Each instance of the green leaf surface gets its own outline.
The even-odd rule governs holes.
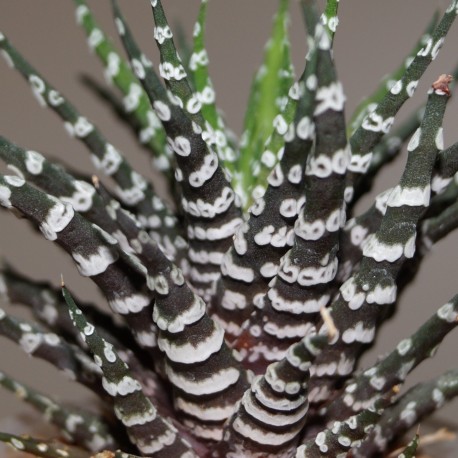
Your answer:
[[[246,202],[246,197],[253,186],[253,177],[260,173],[253,173],[259,166],[265,143],[275,126],[276,122],[285,122],[276,117],[281,114],[288,92],[293,80],[291,66],[288,33],[288,23],[289,17],[288,10],[289,0],[280,0],[279,7],[275,18],[271,37],[267,43],[263,61],[253,81],[249,98],[247,111],[245,116],[244,131],[240,147],[240,155],[237,169],[241,175],[241,187],[242,197]]]
[[[321,20],[325,27],[328,33],[332,44],[334,37],[339,21],[338,16],[339,0],[327,0],[325,10],[321,18]]]

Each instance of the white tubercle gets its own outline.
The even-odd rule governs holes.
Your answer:
[[[26,152],[25,165],[28,172],[34,175],[38,175],[42,172],[43,164],[45,160],[44,156],[35,151],[29,150]]]
[[[219,371],[202,380],[194,380],[174,371],[169,365],[166,365],[166,372],[169,378],[170,382],[178,388],[191,395],[200,396],[208,395],[221,392],[233,384],[236,383],[240,376],[240,372],[236,368],[230,367]]]
[[[301,395],[294,399],[289,399],[286,397],[270,397],[265,394],[261,384],[262,376],[257,376],[253,381],[251,389],[257,400],[262,404],[268,408],[275,410],[286,411],[290,411],[296,409],[302,405],[306,402],[306,397]]]
[[[254,403],[250,392],[246,391],[242,399],[242,404],[248,414],[255,419],[267,425],[280,426],[292,425],[302,419],[305,415],[308,409],[308,405],[306,401],[304,406],[293,414],[291,413],[284,414],[278,413],[273,414],[266,410],[262,409]]]
[[[363,249],[363,254],[364,256],[373,258],[375,261],[380,262],[384,261],[393,262],[397,261],[404,254],[404,245],[401,243],[390,244],[386,244],[378,240],[377,236],[374,234],[368,237]]]
[[[247,304],[246,298],[243,294],[227,289],[224,292],[221,302],[221,304],[225,309],[229,310],[244,309]]]
[[[354,277],[350,277],[340,288],[340,292],[343,298],[348,304],[349,308],[352,310],[356,310],[360,308],[363,304],[365,300],[365,296],[364,292],[357,292],[357,286]]]
[[[273,287],[268,290],[268,296],[271,302],[273,308],[278,311],[284,311],[295,314],[310,313],[315,313],[319,311],[321,307],[326,306],[329,300],[330,296],[326,294],[322,295],[316,299],[310,299],[302,301],[298,300],[289,300],[281,296],[276,288]]]
[[[6,208],[10,208],[12,207],[11,200],[11,191],[8,187],[0,185],[0,204]]]
[[[180,410],[193,416],[205,421],[223,421],[230,417],[234,411],[234,406],[230,404],[225,406],[213,407],[206,407],[196,403],[191,402],[180,397],[175,398],[175,407]]]
[[[72,256],[77,264],[77,267],[81,275],[86,276],[94,276],[104,272],[109,265],[113,264],[117,260],[119,255],[114,249],[100,245],[95,253],[93,253],[87,256],[73,251]]]
[[[166,330],[171,333],[182,332],[185,327],[196,322],[202,318],[205,313],[206,307],[205,302],[198,296],[194,296],[194,300],[190,307],[182,312],[174,319],[168,319],[161,317],[159,307],[155,306],[153,313],[153,320],[161,330]]]
[[[101,170],[107,175],[112,175],[118,170],[120,165],[122,161],[122,157],[116,148],[112,144],[107,144],[105,148],[104,156],[100,160],[96,155],[91,155],[91,158],[96,168]]]
[[[134,414],[127,416],[124,414],[117,414],[118,418],[120,418],[123,424],[127,427],[137,426],[152,422],[157,416],[157,412],[152,406],[149,411],[140,413]],[[116,407],[115,410],[116,412]]]
[[[355,342],[370,343],[374,339],[375,333],[375,327],[368,328],[364,328],[364,322],[360,321],[352,327],[348,328],[343,332],[342,337],[342,341],[348,344]]]
[[[132,393],[136,391],[141,391],[141,386],[139,382],[135,379],[128,375],[126,375],[118,382],[112,382],[108,381],[105,377],[102,377],[102,384],[107,393],[111,396],[115,396],[119,395],[124,396]]]
[[[369,303],[375,303],[381,305],[386,304],[390,304],[394,302],[396,298],[397,288],[395,284],[388,286],[384,286],[378,285],[371,291],[367,293],[366,300]]]
[[[79,212],[86,212],[91,208],[94,194],[95,194],[95,188],[87,182],[80,180],[75,180],[73,184],[75,188],[75,192],[70,196],[61,196],[60,199],[64,202],[71,204],[74,209]]]
[[[205,361],[213,354],[220,350],[224,341],[224,331],[220,325],[215,321],[213,332],[205,339],[201,341],[196,345],[191,343],[186,343],[182,345],[175,344],[166,337],[158,337],[158,346],[160,350],[164,351],[170,360],[178,363],[191,364]]]
[[[424,187],[402,187],[398,184],[392,191],[388,199],[387,204],[389,207],[414,206],[425,206],[425,207],[429,205],[431,188],[429,184]]]
[[[65,203],[51,196],[48,196],[49,199],[54,201],[56,203],[49,210],[44,220],[39,227],[44,236],[49,240],[57,240],[57,234],[65,229],[72,220],[74,216],[74,209],[69,203]]]
[[[6,175],[8,176],[4,176],[4,180],[11,186],[16,187],[21,187],[25,184],[25,180],[22,177],[14,175]]]
[[[132,294],[134,295],[123,297],[118,297],[110,299],[109,302],[110,307],[116,312],[121,314],[136,313],[140,312],[144,308],[148,306],[150,302],[148,296],[141,294]]]
[[[233,423],[233,428],[241,435],[258,443],[274,446],[279,446],[293,439],[298,433],[297,429],[287,433],[283,432],[278,434],[271,432],[266,432],[258,427],[252,426],[248,424],[241,418],[237,417]]]

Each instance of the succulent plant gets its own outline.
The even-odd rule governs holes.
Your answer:
[[[18,343],[26,353],[49,362],[95,394],[101,403],[97,413],[88,405],[73,407],[0,371],[0,384],[37,409],[60,431],[58,438],[45,439],[0,432],[0,441],[39,457],[97,458],[174,457],[301,457],[340,456],[367,457],[385,454],[413,426],[458,395],[458,367],[404,391],[400,389],[413,369],[433,354],[446,335],[458,325],[458,294],[443,305],[435,304],[430,318],[411,335],[406,335],[388,354],[361,370],[358,365],[383,325],[395,312],[401,295],[414,279],[426,254],[458,225],[458,143],[444,147],[443,120],[453,77],[445,73],[432,81],[424,105],[391,129],[398,111],[414,93],[421,76],[436,57],[458,12],[458,0],[434,17],[406,60],[345,120],[345,96],[334,66],[333,45],[338,19],[338,0],[328,0],[322,13],[313,0],[301,0],[307,39],[306,65],[297,79],[291,61],[288,34],[288,0],[280,0],[263,63],[253,82],[241,139],[230,131],[217,105],[208,67],[205,33],[208,0],[202,0],[191,44],[175,39],[160,0],[151,0],[155,39],[160,55],[158,71],[140,47],[116,0],[112,1],[115,24],[127,58],[107,38],[85,0],[74,0],[77,20],[85,32],[90,48],[103,63],[105,76],[123,95],[90,80],[87,85],[136,133],[168,189],[168,199],[109,140],[95,124],[16,49],[9,37],[0,33],[0,47],[9,65],[26,79],[39,102],[58,115],[70,135],[84,144],[100,174],[92,177],[0,136],[0,157],[14,174],[0,174],[0,205],[27,220],[71,256],[80,274],[95,282],[112,311],[76,298],[62,281],[59,287],[27,277],[5,259],[0,271],[0,292],[3,301],[27,305],[35,318],[26,321],[0,309],[0,335]],[[367,211],[354,207],[386,165],[407,145],[407,160],[400,182],[377,196]],[[414,456],[421,441],[421,431],[407,441],[399,456]]]

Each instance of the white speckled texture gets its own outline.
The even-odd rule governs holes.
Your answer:
[[[114,144],[134,158],[141,169],[149,170],[148,161],[135,142],[107,112],[107,107],[93,101],[93,97],[74,77],[82,68],[97,78],[103,78],[98,62],[88,53],[81,31],[74,25],[74,15],[72,2],[57,2],[50,0],[31,2],[17,0],[0,4],[3,31],[11,36],[13,41],[50,79],[100,126]],[[347,97],[347,113],[351,113],[363,94],[369,93],[384,74],[398,65],[427,22],[434,6],[429,3],[415,0],[372,2],[353,0],[349,6],[341,2],[341,21],[335,53]],[[230,40],[234,23],[241,24],[232,2],[218,2],[210,6],[211,11],[208,34],[214,52],[210,53],[212,77],[217,90],[219,103],[226,113],[230,125],[239,133],[250,79],[259,62],[261,50],[270,27],[275,2],[233,0],[242,10],[247,25],[255,17],[258,33],[254,34],[248,25],[238,27],[236,36]],[[90,163],[82,146],[71,140],[50,112],[39,107],[31,98],[22,81],[0,61],[1,79],[0,100],[12,110],[2,118],[2,134],[24,146],[55,155],[76,167],[89,169]],[[438,246],[422,268],[414,288],[406,293],[398,316],[382,330],[376,350],[363,361],[363,365],[375,356],[392,348],[393,343],[405,337],[406,329],[413,330],[433,312],[432,307],[438,307],[456,293],[454,275],[441,265],[451,266],[455,260],[449,247],[458,245],[457,233]],[[42,261],[46,253],[47,264],[46,273],[56,286],[62,271],[68,284],[74,291],[81,291],[84,297],[100,299],[94,286],[81,278],[71,262],[47,241],[31,232],[24,222],[2,213],[0,223],[2,230],[2,253],[30,274],[43,278],[45,270]],[[40,376],[49,369],[41,363],[33,362],[7,344],[8,352],[0,354],[0,365],[23,378],[33,374],[43,390],[52,384],[53,393],[64,379],[54,371],[51,379]],[[447,339],[437,357],[415,370],[416,380],[429,377],[452,365],[458,340],[456,332]],[[149,2],[135,2],[128,14],[139,33],[150,45],[152,29]],[[172,19],[180,17],[190,36],[198,3],[163,0],[164,6]],[[31,431],[28,427],[15,423],[12,416],[27,409],[6,393],[0,392],[1,411],[10,414],[0,429],[12,431]],[[303,61],[303,26],[297,5],[293,1],[292,41],[298,45],[293,47],[296,69],[300,68]],[[448,70],[456,59],[455,44],[458,39],[456,23],[434,65],[439,72]],[[91,6],[106,29],[116,36],[108,2],[92,2]],[[444,130],[446,142],[452,140],[458,107],[449,106]],[[376,193],[381,192],[387,186],[396,186],[402,164],[395,164],[382,184],[377,184]],[[360,64],[368,59],[383,38],[383,51],[361,71]],[[425,92],[429,80],[436,75],[429,73],[419,85],[414,97]],[[387,36],[383,18],[395,10],[399,13],[390,21],[390,34]],[[371,33],[360,40],[357,33],[362,20]],[[41,431],[42,426],[35,416],[29,423],[41,429],[35,432],[48,436],[48,431]],[[44,34],[42,18],[45,13],[57,20],[47,20],[48,33]],[[449,418],[456,418],[456,402],[448,411]],[[57,38],[63,30],[66,34],[65,48]],[[67,384],[66,398],[71,395],[73,385]],[[352,57],[343,53],[350,45],[352,49]],[[396,46],[400,35],[405,46]],[[443,452],[429,453],[434,456],[447,456]],[[163,192],[163,182],[158,179],[158,188]],[[80,391],[76,399],[87,396]],[[443,445],[453,450],[458,445]],[[24,15],[24,4],[28,7],[28,14]]]

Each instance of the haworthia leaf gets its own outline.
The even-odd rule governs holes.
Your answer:
[[[100,372],[96,366],[88,359],[87,355],[84,351],[77,347],[69,344],[66,340],[54,333],[47,332],[34,324],[7,314],[3,309],[0,309],[0,335],[9,339],[19,345],[23,351],[30,355],[44,360],[55,366],[59,370],[64,372],[69,378],[73,379],[92,390],[97,394],[101,394]]]
[[[354,191],[354,198],[357,199],[370,190],[377,174],[383,166],[395,159],[402,150],[406,142],[419,126],[424,113],[424,105],[412,114],[391,132],[383,137],[381,141],[373,148],[373,155],[370,164],[366,173],[357,180]]]
[[[393,442],[399,439],[414,425],[438,410],[450,401],[458,396],[458,369],[453,369],[448,371],[431,381],[417,384],[398,398],[394,404],[388,407],[382,415],[377,425],[352,452],[355,458],[364,458],[384,453]],[[374,440],[375,436],[381,438],[380,440]]]
[[[327,0],[326,6],[323,14],[321,17],[321,21],[325,27],[329,35],[331,40],[331,44],[333,43],[334,37],[337,27],[339,23],[338,12],[339,4],[339,0]]]
[[[431,203],[424,216],[420,233],[421,239],[417,244],[419,249],[414,258],[403,267],[398,283],[399,292],[405,289],[406,285],[414,279],[424,255],[428,252],[432,245],[450,233],[457,225],[455,204],[458,194],[458,186],[453,178],[458,171],[458,143],[440,152],[437,158],[431,182]],[[339,255],[340,261],[339,270],[336,278],[340,284],[347,280],[361,260],[363,247],[368,239],[379,227],[387,206],[387,202],[392,188],[377,195],[374,204],[365,212],[349,220],[341,233],[341,249]]]
[[[386,134],[374,148],[372,157],[368,168],[365,174],[357,178],[354,191],[354,199],[357,200],[365,193],[369,191],[375,178],[382,167],[393,160],[402,150],[406,140],[416,129],[419,125],[423,116],[425,107],[422,105],[411,113],[409,117],[395,128],[393,132]],[[452,73],[454,80],[458,77],[458,67],[455,67]]]
[[[388,133],[394,121],[394,117],[406,100],[413,96],[419,80],[429,65],[437,56],[445,40],[447,34],[458,13],[456,0],[453,0],[445,12],[440,21],[424,45],[418,52],[399,80],[390,89],[371,112],[364,119],[361,124],[351,136],[350,141],[352,149],[352,158],[347,179],[348,192],[347,197],[347,202],[353,202],[353,190],[355,183],[367,170],[372,159],[372,151],[375,145],[380,141],[384,134]]]
[[[315,79],[316,93],[312,111],[315,143],[313,149],[308,156],[304,173],[306,178],[302,205],[295,208],[297,219],[292,230],[294,235],[292,247],[282,258],[274,279],[270,281],[268,291],[262,302],[262,311],[257,309],[248,322],[261,328],[260,337],[247,350],[247,364],[254,370],[263,372],[268,360],[264,355],[273,360],[281,358],[290,345],[307,332],[315,323],[319,310],[330,302],[329,287],[337,271],[338,260],[339,230],[345,219],[344,191],[346,166],[349,161],[350,154],[345,133],[344,98],[341,84],[337,79],[330,51],[330,39],[319,22],[316,27],[316,50],[318,59]],[[295,126],[298,138],[302,132],[301,128],[304,124],[310,126],[312,120],[308,115],[295,118]],[[280,212],[284,211],[291,200],[284,198]],[[338,133],[332,136],[327,134],[334,126]],[[304,84],[310,83],[308,78]]]
[[[78,308],[68,290],[62,285],[63,296],[68,306],[71,319],[80,332],[83,339],[88,346],[94,357],[94,361],[103,373],[102,382],[104,389],[113,400],[113,406],[115,414],[125,427],[130,439],[139,449],[143,454],[158,457],[180,456],[187,451],[190,457],[194,455],[189,446],[179,436],[178,432],[174,426],[159,415],[155,407],[144,394],[140,383],[133,376],[129,368],[119,356],[115,348],[100,336],[94,326],[86,320],[82,311]]]
[[[439,12],[436,11],[421,37],[400,66],[391,73],[383,78],[376,90],[368,97],[366,98],[357,106],[352,115],[349,122],[349,135],[353,133],[361,124],[363,120],[387,94],[395,83],[402,78],[410,64],[411,64],[417,53],[423,48],[430,38],[437,24],[439,17]]]
[[[134,208],[145,227],[162,240],[163,245],[172,248],[171,256],[181,257],[183,253],[176,250],[176,246],[183,246],[183,241],[175,214],[156,194],[150,182],[139,173],[134,170],[129,163],[121,154],[102,134],[95,125],[79,113],[76,108],[35,70],[12,45],[5,35],[0,35],[0,47],[11,60],[15,68],[29,83],[33,92],[41,104],[50,108],[63,120],[64,126],[70,134],[85,144],[91,153],[91,157],[96,167],[100,169],[107,175],[112,177],[116,183],[116,192],[123,203],[131,208]]]
[[[231,142],[227,135],[227,130],[224,121],[217,108],[215,101],[215,92],[209,74],[208,66],[209,62],[208,54],[205,45],[205,27],[209,0],[201,0],[201,4],[197,21],[194,27],[194,42],[193,51],[190,57],[189,66],[193,81],[196,94],[201,103],[201,112],[207,124],[207,130],[212,129],[221,165],[223,166],[233,175],[238,153],[234,150],[235,146]]]
[[[116,225],[110,224],[110,220],[103,206],[92,185],[86,181],[77,179],[70,174],[66,172],[64,168],[49,161],[39,152],[32,150],[27,150],[16,145],[0,135],[0,158],[20,175],[46,192],[58,198],[63,202],[71,204],[74,210],[78,211],[92,222],[98,225],[103,229],[114,236],[116,236]]]
[[[191,266],[190,273],[190,280],[198,294],[208,302],[215,294],[215,283],[220,276],[222,255],[230,246],[234,233],[242,221],[240,209],[240,202],[231,187],[229,179],[219,164],[217,154],[207,141],[208,131],[204,130],[195,122],[189,118],[180,106],[171,103],[166,93],[162,90],[157,76],[151,67],[141,67],[142,83],[161,119],[169,137],[169,142],[175,153],[177,164],[176,177],[182,191],[181,204],[184,216],[184,223],[188,235],[189,247],[188,253]],[[116,1],[112,1],[116,17],[124,26],[121,39],[132,62],[139,62],[140,51],[128,26],[125,22]]]
[[[226,457],[230,452],[239,456],[249,456],[255,453],[263,452],[268,456],[284,456],[296,445],[305,422],[308,409],[308,387],[309,371],[316,356],[328,341],[327,336],[312,333],[289,348],[287,356],[280,361],[269,365],[265,374],[254,379],[250,388],[244,394],[239,406],[226,427],[225,444],[220,444],[219,449],[224,452]],[[278,398],[282,395],[288,395],[283,398]]]
[[[89,411],[62,405],[55,400],[50,398],[28,386],[15,380],[10,376],[0,371],[0,385],[12,392],[23,401],[31,405],[43,415],[45,420],[57,426],[66,439],[72,443],[83,447],[90,451],[95,452],[116,448],[116,440],[113,436],[109,426],[104,419],[96,416]]]
[[[88,458],[87,452],[77,447],[72,446],[55,441],[49,441],[35,438],[28,436],[21,436],[0,432],[0,441],[7,444],[15,450],[23,453],[25,452],[37,457],[48,458]],[[90,458],[141,458],[140,456],[118,450],[113,452],[105,450],[90,456]]]
[[[337,379],[341,379],[352,372],[362,352],[374,339],[378,329],[377,325],[386,315],[385,310],[396,301],[397,293],[396,279],[404,263],[414,256],[417,225],[429,204],[430,198],[430,183],[434,165],[439,147],[442,141],[442,121],[448,99],[448,92],[434,84],[429,96],[425,114],[421,125],[411,139],[408,148],[409,154],[406,167],[399,183],[389,194],[386,212],[376,233],[370,236],[363,248],[363,257],[360,267],[340,288],[340,293],[330,305],[331,317],[341,326],[341,333],[336,342],[324,349],[317,361],[317,374],[320,367],[328,366],[332,361],[337,365],[323,377],[312,378],[311,384],[319,390],[315,400],[318,402],[328,397]],[[355,339],[348,336],[356,332],[364,332],[364,338]]]
[[[0,432],[0,441],[9,445],[18,452],[24,452],[32,454],[37,457],[48,458],[88,458],[88,452],[76,447],[71,446],[55,441],[50,441],[42,440],[26,436],[21,436]]]
[[[147,233],[139,228],[134,219],[114,202],[109,202],[109,197],[101,184],[98,189],[112,210],[110,212],[129,241],[135,248],[137,255],[146,267],[147,286],[155,295],[153,318],[159,329],[158,346],[165,354],[165,375],[174,388],[172,395],[176,409],[182,413],[182,423],[195,428],[194,434],[204,439],[221,440],[223,423],[229,418],[247,385],[246,375],[225,342],[223,329],[208,315],[204,301],[194,293],[185,280],[182,271],[165,257],[157,243],[148,237]]]
[[[444,210],[438,216],[426,219],[423,223],[422,228],[422,234],[425,240],[423,242],[424,246],[428,249],[435,243],[443,238],[458,227],[458,202],[456,202]]]
[[[262,195],[265,190],[268,177],[271,172],[279,161],[280,163],[284,150],[286,141],[291,141],[291,126],[295,118],[301,90],[297,91],[301,84],[305,79],[302,74],[299,83],[294,83],[292,86],[288,87],[292,80],[293,72],[291,65],[288,47],[285,51],[284,56],[283,81],[284,85],[280,90],[284,95],[277,99],[277,105],[280,111],[273,121],[273,129],[261,149],[262,153],[258,159],[254,161],[251,167],[251,182],[247,183],[242,180],[242,183],[235,183],[239,192],[247,194],[244,205],[247,209]],[[246,191],[242,186],[248,185]],[[287,41],[285,48],[289,45]],[[290,74],[291,78],[286,77]]]
[[[343,421],[334,421],[331,426],[321,431],[312,439],[306,439],[304,443],[297,449],[295,458],[321,458],[326,455],[331,456],[348,456],[347,454],[353,447],[356,448],[367,435],[373,430],[385,408],[391,401],[391,396],[395,393],[391,392],[385,397],[377,401],[374,406],[362,410],[359,414],[350,416]]]
[[[0,296],[5,302],[31,306],[35,317],[43,323],[52,331],[81,346],[80,334],[74,327],[68,315],[67,307],[62,297],[60,289],[58,291],[47,283],[37,282],[18,273],[9,266],[4,267],[0,266],[0,282],[2,286]],[[88,318],[97,326],[102,337],[122,351],[122,358],[131,368],[135,375],[141,382],[145,388],[145,392],[150,398],[154,399],[161,413],[169,415],[172,410],[166,394],[168,388],[164,388],[151,368],[144,366],[145,353],[134,339],[129,329],[115,322],[112,315],[89,303],[80,303],[80,306]]]
[[[208,78],[198,83],[203,85],[202,89],[196,86],[194,90],[175,47],[173,36],[160,0],[151,3],[155,24],[154,37],[160,52],[161,60],[159,72],[170,92],[170,96],[181,109],[186,116],[203,129],[202,136],[206,143],[216,151],[219,161],[219,167],[223,170],[229,182],[231,174],[226,170],[224,157],[235,158],[235,153],[229,143],[224,126],[219,126],[215,129],[211,122],[207,122],[203,115],[202,108],[207,103],[206,96],[214,97],[214,92]],[[205,48],[201,50],[191,56],[190,66],[193,66],[203,59],[207,59]],[[202,20],[206,19],[204,13]]]
[[[420,438],[418,433],[417,433],[412,440],[408,443],[404,449],[397,457],[398,458],[415,458],[416,456],[417,449],[419,444],[419,440]]]
[[[366,406],[370,406],[380,397],[384,395],[395,386],[402,384],[409,373],[434,352],[448,333],[458,326],[458,294],[444,305],[412,335],[400,341],[396,348],[380,361],[349,381],[341,394],[326,407],[326,414],[329,420],[342,420],[346,417],[356,413]]]
[[[264,144],[275,128],[285,132],[294,114],[288,109],[287,114],[291,119],[284,119],[282,113],[288,91],[293,81],[293,75],[289,52],[288,23],[289,19],[288,10],[289,0],[280,0],[278,10],[275,17],[271,37],[267,43],[263,62],[254,79],[251,88],[240,147],[240,154],[236,169],[240,176],[236,178],[236,182],[241,181],[237,191],[243,193],[242,198],[246,203],[254,184],[253,176],[259,175],[261,156],[264,150]]]
[[[189,68],[190,59],[193,52],[193,43],[191,39],[189,39],[184,29],[183,23],[177,20],[174,25],[176,46],[177,48],[177,52],[180,56],[182,60],[182,63],[190,79],[190,85],[194,88],[193,72]]]
[[[112,310],[125,318],[139,345],[154,353],[156,344],[155,336],[156,329],[151,317],[152,298],[143,288],[141,279],[119,255],[118,244],[116,240],[100,228],[92,224],[73,209],[70,204],[61,201],[34,188],[17,176],[0,176],[0,204],[9,209],[18,211],[38,226],[48,240],[55,241],[72,257],[79,271],[83,276],[90,277],[101,289],[105,295]]]
[[[277,273],[281,257],[287,252],[294,242],[293,227],[304,200],[305,163],[314,146],[315,130],[313,119],[316,85],[309,82],[316,82],[317,52],[314,46],[312,51],[307,55],[305,69],[299,81],[292,86],[288,97],[298,105],[293,121],[288,127],[286,132],[278,126],[273,133],[271,146],[278,145],[279,151],[265,150],[263,155],[271,161],[279,160],[267,178],[267,189],[262,191],[250,208],[248,221],[238,229],[233,245],[223,258],[222,276],[217,285],[219,301],[215,303],[215,312],[226,331],[226,338],[231,340],[240,335],[242,323],[249,318],[252,312],[267,291],[269,282]],[[243,351],[247,357],[246,348],[253,348],[251,336],[242,343]],[[318,19],[316,14],[315,23],[311,24],[310,33],[313,42],[315,34],[315,26]],[[245,328],[246,334],[251,333],[250,328]],[[284,148],[279,146],[285,141]]]
[[[154,38],[160,52],[161,63],[159,67],[159,73],[164,80],[167,87],[178,100],[180,105],[188,116],[204,129],[205,125],[201,110],[202,104],[197,93],[194,92],[191,86],[186,72],[183,66],[174,44],[172,31],[168,23],[162,4],[160,0],[154,0],[151,4],[155,24],[154,31]]]
[[[327,7],[321,19],[314,0],[301,0],[308,33],[306,67],[300,79],[289,88],[291,75],[288,41],[278,39],[273,67],[283,68],[283,81],[277,74],[276,87],[286,82],[266,141],[261,145],[259,158],[246,165],[253,204],[243,216],[240,196],[246,197],[240,171],[233,181],[223,165],[228,134],[215,112],[203,115],[202,102],[213,101],[204,42],[205,18],[208,0],[202,0],[192,64],[203,80],[198,90],[188,65],[180,61],[160,0],[150,0],[155,22],[154,36],[161,53],[160,77],[137,45],[114,0],[115,23],[128,55],[129,64],[121,64],[94,21],[87,25],[92,48],[103,50],[108,76],[115,77],[122,65],[130,65],[138,80],[124,86],[124,103],[134,116],[142,95],[149,97],[149,112],[158,115],[153,127],[135,125],[149,142],[159,118],[167,141],[164,158],[175,165],[173,178],[177,212],[163,212],[164,203],[148,191],[149,184],[133,171],[94,127],[24,61],[0,32],[0,46],[12,67],[22,70],[39,100],[62,115],[69,130],[93,150],[95,162],[112,170],[123,204],[100,185],[96,194],[87,176],[50,162],[34,151],[23,149],[0,137],[0,155],[16,176],[0,176],[0,205],[25,218],[70,254],[82,274],[91,278],[102,290],[112,308],[127,324],[119,327],[89,306],[78,307],[64,288],[73,315],[64,320],[65,299],[56,300],[54,288],[28,280],[0,266],[0,300],[30,303],[46,329],[13,318],[0,309],[0,331],[35,355],[44,356],[59,367],[70,368],[77,380],[95,390],[105,406],[114,406],[119,423],[111,412],[103,414],[123,451],[109,451],[100,440],[90,444],[92,431],[75,413],[5,376],[2,381],[52,414],[66,437],[82,425],[84,435],[73,439],[99,453],[85,451],[84,458],[138,458],[134,453],[163,458],[264,456],[275,457],[363,457],[386,453],[407,428],[457,395],[458,380],[456,370],[399,396],[398,386],[458,322],[457,297],[444,306],[416,332],[363,372],[354,372],[360,356],[372,342],[431,246],[458,226],[458,143],[444,150],[442,121],[451,78],[444,74],[433,84],[423,119],[412,119],[392,134],[387,133],[402,103],[412,94],[423,71],[435,57],[458,10],[458,0],[453,0],[439,23],[395,84],[385,85],[379,104],[363,119],[351,138],[352,156],[345,144],[344,95],[333,68],[332,42],[337,21],[338,0],[320,0]],[[364,193],[381,167],[400,151],[411,131],[416,130],[408,145],[407,167],[398,185],[376,197],[369,210],[344,223],[346,209]],[[18,449],[50,458],[82,458],[79,448],[1,434],[0,438]],[[87,0],[75,0],[80,21],[88,18]],[[331,338],[325,339],[326,325],[333,317],[339,328]],[[279,0],[279,16],[287,17],[287,0]],[[95,363],[88,355],[88,346],[96,350]],[[274,33],[286,35],[285,21]]]
[[[125,111],[136,119],[141,129],[139,136],[140,141],[148,146],[155,158],[155,165],[167,175],[169,180],[173,180],[173,173],[172,166],[165,143],[165,133],[160,122],[151,106],[148,98],[130,67],[97,23],[85,0],[73,0],[76,6],[76,15],[77,23],[82,26],[88,39],[88,45],[97,55],[105,66],[105,76],[108,81],[114,83],[124,95],[123,106]]]
[[[20,273],[8,265],[0,265],[0,275],[1,281],[4,286],[4,300],[10,303],[31,306],[33,315],[48,328],[64,337],[71,339],[76,343],[79,336],[69,318],[67,308],[61,296],[61,292],[55,288],[49,283],[36,281]],[[109,336],[110,342],[122,340],[127,347],[135,348],[135,343],[127,327],[115,322],[112,315],[93,304],[85,302],[81,306],[86,315],[103,330],[104,336]]]

